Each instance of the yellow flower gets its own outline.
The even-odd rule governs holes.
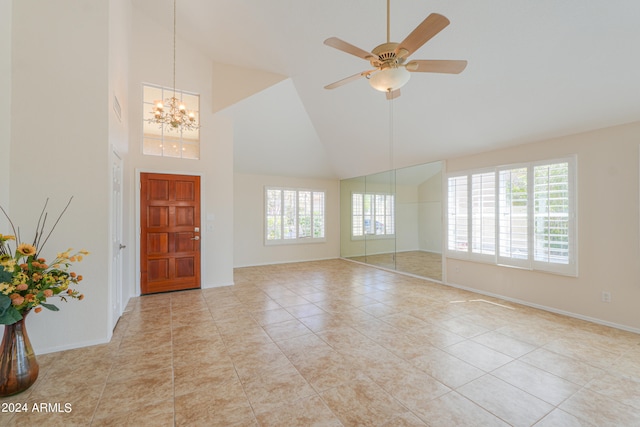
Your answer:
[[[5,294],[3,295],[8,295],[13,293],[15,289],[15,286],[11,284],[7,283],[0,283],[0,293]]]
[[[36,251],[37,251],[35,247],[32,245],[23,243],[17,246],[17,252],[25,256],[30,256],[35,255]]]
[[[61,253],[58,253],[56,257],[59,259],[67,259],[70,255],[70,251],[72,249],[68,249],[70,250]]]
[[[0,241],[4,241],[11,240],[15,241],[15,236],[11,235],[4,235],[0,234]]]

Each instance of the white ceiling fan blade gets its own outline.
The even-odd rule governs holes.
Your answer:
[[[429,72],[436,73],[459,74],[467,67],[467,60],[412,60],[404,66],[408,71],[415,72]]]
[[[327,89],[333,89],[359,79],[366,76],[377,70],[368,70],[370,71],[366,71],[358,73],[335,82],[325,86],[324,88]]]
[[[417,50],[428,41],[449,25],[450,21],[445,17],[439,14],[433,13],[423,20],[396,48],[396,54],[402,57],[407,57]]]
[[[372,59],[377,59],[377,55],[363,50],[355,46],[336,37],[332,37],[325,40],[324,44],[342,51],[369,61]]]

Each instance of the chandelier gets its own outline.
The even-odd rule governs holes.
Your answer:
[[[163,125],[167,130],[186,131],[197,130],[199,125],[196,119],[196,113],[193,111],[188,111],[185,104],[177,98],[176,93],[176,0],[174,0],[173,17],[173,96],[164,100],[155,100],[151,113],[153,117],[147,121],[152,124],[158,124],[162,129]]]

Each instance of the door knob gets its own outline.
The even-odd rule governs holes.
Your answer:
[[[200,239],[200,237],[198,236],[194,236],[194,237],[190,239],[192,240],[196,240],[196,241]]]
[[[127,245],[120,244],[119,245],[119,249],[121,250],[127,247],[125,246]]]

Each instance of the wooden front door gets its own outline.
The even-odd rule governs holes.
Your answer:
[[[141,225],[141,293],[146,294],[187,289],[200,288],[200,176],[141,173],[141,195],[140,199]]]

